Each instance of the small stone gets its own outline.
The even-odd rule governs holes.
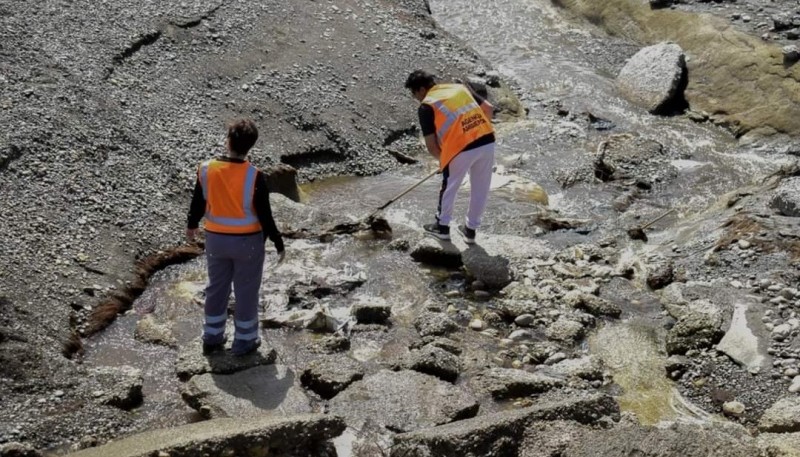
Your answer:
[[[782,52],[784,57],[784,62],[788,63],[792,63],[797,62],[800,58],[800,48],[795,45],[789,45],[782,48]]]
[[[723,403],[723,413],[734,416],[739,416],[743,414],[746,408],[744,404],[738,401],[731,401]]]
[[[65,394],[66,393],[62,390],[57,390],[52,394],[56,397],[63,397]]]
[[[740,249],[745,250],[749,249],[751,247],[751,243],[749,241],[745,240],[739,240],[737,244]]]
[[[535,320],[535,316],[531,314],[523,314],[518,316],[515,320],[515,324],[521,327],[528,327],[532,326]]]
[[[533,339],[535,335],[530,330],[524,329],[519,329],[521,330],[516,330],[510,334],[508,338],[513,341],[521,341]]]
[[[485,328],[485,324],[482,320],[478,319],[473,319],[469,324],[470,329],[477,331],[481,331]]]
[[[557,352],[546,359],[544,362],[545,365],[553,365],[567,359],[567,355],[565,353],[561,352]]]
[[[784,375],[792,378],[796,376],[800,373],[796,368],[788,368],[784,370]]]
[[[474,290],[474,295],[475,299],[481,301],[485,301],[491,298],[491,294],[489,292],[482,290],[476,290],[475,292]]]

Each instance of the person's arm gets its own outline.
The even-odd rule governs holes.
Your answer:
[[[426,148],[431,155],[438,160],[441,154],[441,150],[436,133],[434,109],[429,105],[422,103],[418,109],[418,115],[422,133],[424,138]]]
[[[254,193],[254,204],[264,237],[264,241],[268,238],[275,244],[276,250],[282,259],[284,251],[284,243],[281,234],[274,221],[269,200],[269,194],[265,176],[263,172],[259,171],[256,178]]]
[[[469,84],[465,84],[465,86],[482,110],[488,119],[491,121],[493,117],[494,111],[494,106],[485,98],[476,92]]]
[[[206,202],[201,185],[198,178],[196,182],[190,207],[187,218],[187,223],[186,236],[188,241],[193,241],[197,235],[199,224],[205,213],[206,206]]]

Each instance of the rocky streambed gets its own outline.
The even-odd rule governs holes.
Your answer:
[[[34,38],[17,38],[9,52],[5,115],[19,126],[3,157],[9,235],[25,241],[24,250],[4,256],[3,291],[1,456],[77,451],[77,455],[309,455],[398,456],[797,455],[800,320],[797,160],[792,120],[781,109],[764,116],[756,90],[740,90],[755,108],[741,112],[741,99],[709,108],[714,92],[708,90],[725,70],[718,60],[702,59],[689,41],[635,56],[644,46],[675,38],[649,22],[659,10],[636,10],[623,22],[624,2],[612,2],[600,12],[584,2],[502,1],[494,2],[293,2],[264,6],[259,14],[246,4],[182,5],[180,11],[143,10],[132,23],[143,32],[105,68],[83,52],[74,53],[87,64],[77,71],[62,48],[53,51],[65,76],[30,76],[21,60],[26,51],[46,47]],[[289,239],[287,263],[267,268],[261,293],[263,346],[258,354],[241,359],[201,356],[198,338],[204,278],[203,257],[148,274],[146,289],[127,274],[132,263],[177,244],[191,181],[191,163],[180,152],[213,145],[211,124],[236,113],[278,123],[260,143],[262,164],[281,162],[298,168],[303,204],[274,193],[275,218]],[[490,205],[477,247],[433,241],[419,231],[432,214],[437,185],[429,182],[384,212],[394,231],[390,240],[369,233],[313,237],[338,222],[355,221],[432,169],[416,139],[412,102],[403,98],[402,75],[417,65],[474,82],[498,107],[499,152]],[[81,130],[82,122],[65,120],[65,138],[38,135],[44,124],[16,121],[24,116],[65,119],[69,104],[47,104],[42,90],[76,98],[79,77],[106,117],[119,120],[110,146],[82,148],[80,137],[98,141],[100,129]],[[659,63],[643,75],[663,89],[658,96],[680,98],[665,114],[623,87],[622,75],[642,73],[636,66],[642,55]],[[766,92],[774,84],[795,95],[791,65],[755,85]],[[101,317],[97,309],[118,290],[137,291],[136,298]],[[751,42],[750,30],[726,30],[706,48]],[[44,3],[41,22],[67,23],[77,12]],[[149,109],[170,121],[145,133],[136,128]],[[59,214],[11,211],[24,203],[33,194],[33,209],[50,201]],[[19,26],[20,11],[4,6],[3,17],[10,31]],[[71,176],[64,196],[48,192],[55,179]],[[189,89],[172,81],[181,61],[191,82]],[[659,218],[640,240],[627,232]],[[379,176],[325,180],[320,177],[381,172]],[[117,4],[93,9],[100,15],[128,10]],[[753,56],[764,59],[780,46],[768,43]],[[684,16],[692,23],[719,24],[714,17]],[[14,270],[37,279],[20,286]],[[692,12],[703,4],[677,4],[674,9]],[[99,155],[94,169],[76,165]],[[166,185],[157,178],[175,168]],[[143,209],[129,208],[134,194]]]

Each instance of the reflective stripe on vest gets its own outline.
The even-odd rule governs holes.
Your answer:
[[[204,163],[200,166],[199,177],[204,197],[207,203],[205,217],[206,221],[205,228],[213,232],[238,234],[243,233],[254,233],[262,230],[258,218],[253,209],[253,198],[256,178],[258,171],[256,167],[247,162],[241,163],[221,161],[215,159]],[[239,195],[231,195],[222,188],[218,189],[211,187],[210,173],[219,174],[227,174],[227,176],[216,176],[216,180],[222,180],[234,188],[241,186]],[[241,167],[247,167],[243,171]]]
[[[494,132],[491,122],[466,87],[460,84],[442,84],[431,87],[422,103],[427,104],[433,108],[437,140],[441,149],[440,160],[440,169],[444,169],[451,160],[467,146],[474,141],[484,136]]]

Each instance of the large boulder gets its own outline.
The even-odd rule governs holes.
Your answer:
[[[494,289],[501,289],[506,286],[511,282],[511,277],[508,259],[499,255],[491,256],[482,248],[477,245],[473,245],[461,253],[461,258],[468,273],[471,277],[484,283],[487,288]]]
[[[360,363],[344,355],[334,357],[329,357],[311,362],[301,375],[301,382],[303,386],[314,392],[324,399],[331,399],[354,382],[363,378],[364,374],[364,368]]]
[[[336,455],[329,440],[341,434],[346,429],[342,419],[328,415],[299,415],[290,417],[264,416],[240,419],[229,418],[209,420],[173,428],[157,429],[112,442],[106,445],[69,454],[70,457],[141,457],[164,456],[174,457],[221,456],[261,456],[304,457],[311,456],[330,457]]]
[[[398,371],[381,370],[375,374],[356,382],[332,399],[329,404],[329,412],[345,417],[349,425],[361,429],[364,423],[368,422],[395,432],[407,432],[431,427],[475,416],[478,412],[479,406],[471,393],[464,389],[438,379],[434,377],[413,371]]]
[[[617,85],[621,94],[630,101],[639,105],[653,113],[659,113],[665,111],[681,97],[685,82],[686,65],[684,51],[676,44],[668,42],[664,42],[643,48],[630,59],[620,72],[617,79]]]
[[[718,342],[724,334],[720,328],[722,321],[720,315],[716,314],[697,311],[690,311],[683,314],[675,325],[668,331],[666,339],[666,347],[668,354],[683,354],[692,349],[700,349],[710,347]]]
[[[202,351],[202,341],[198,339],[189,344],[181,347],[176,364],[176,369],[179,379],[186,381],[193,376],[206,373],[221,374],[230,374],[258,366],[273,364],[278,354],[273,349],[269,348],[263,343],[256,352],[240,357],[233,357],[225,351],[204,355]]]
[[[783,180],[774,193],[771,204],[775,208],[784,216],[795,217],[800,217],[800,177],[793,177]]]
[[[449,268],[460,268],[463,264],[461,251],[453,244],[449,242],[436,239],[432,237],[427,236],[420,239],[418,243],[412,248],[410,255],[414,260],[428,265]]]
[[[477,388],[488,392],[496,399],[502,399],[527,396],[542,393],[564,385],[564,380],[541,373],[534,373],[512,368],[491,368],[474,377],[472,382]]]
[[[619,407],[613,398],[604,394],[575,392],[563,397],[539,399],[535,406],[490,414],[412,433],[401,434],[394,438],[395,444],[392,449],[391,457],[465,456],[515,456],[520,455],[522,439],[526,430],[538,421],[547,421],[570,420],[585,424],[593,424],[606,417],[615,420],[619,420]]]
[[[295,168],[285,164],[279,164],[264,168],[263,171],[266,177],[268,192],[282,194],[293,201],[298,202],[302,201],[302,192],[297,183],[297,171]]]
[[[285,366],[275,365],[254,367],[234,374],[224,375],[206,374],[195,376],[184,385],[181,394],[185,402],[206,418],[245,417],[252,417],[269,414],[287,415],[313,412],[310,403],[302,388],[297,385],[294,373]]]
[[[790,396],[779,400],[768,409],[764,413],[759,421],[758,426],[759,431],[777,433],[800,432],[800,397],[794,396]]]

